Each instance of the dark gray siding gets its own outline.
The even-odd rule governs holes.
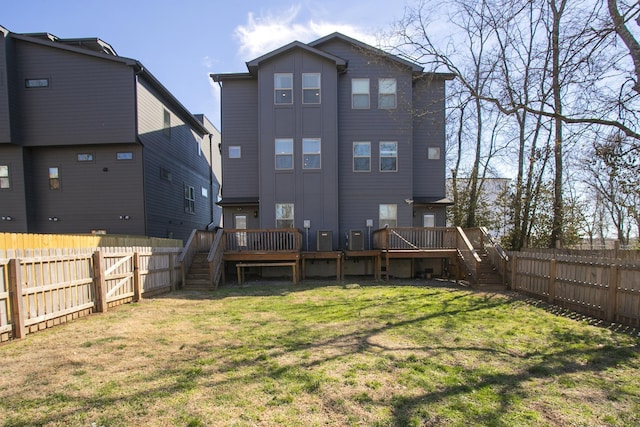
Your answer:
[[[109,233],[144,235],[144,210],[143,201],[140,196],[142,187],[142,154],[140,145],[90,145],[67,147],[34,147],[25,149],[27,185],[27,205],[29,220],[29,232],[46,233],[80,233],[98,229],[105,230]],[[60,189],[52,191],[49,187],[48,168],[58,166],[60,177]],[[133,159],[124,161],[116,159],[116,152],[133,152]],[[79,153],[93,154],[93,161],[79,162],[77,157]],[[130,216],[129,220],[119,218],[126,215]],[[58,221],[48,220],[57,217]]]
[[[18,123],[21,145],[32,146],[132,143],[135,139],[135,93],[133,69],[126,64],[106,58],[104,59],[20,40],[16,40],[15,64],[16,78],[13,84],[19,97],[17,115],[26,119]],[[49,78],[49,88],[25,88],[25,79],[38,79]]]
[[[198,143],[202,141],[203,136],[192,129],[142,78],[137,85],[138,101],[139,138],[144,148],[144,194],[147,223],[147,236],[169,237],[186,240],[193,229],[204,229],[211,221],[211,192],[206,198],[202,194],[202,188],[209,188],[211,170],[207,157],[198,151]],[[195,213],[185,212],[185,185],[194,188],[195,198]],[[170,113],[171,127],[169,136],[163,130],[165,109]],[[170,174],[170,180],[163,178],[162,169]]]
[[[8,63],[7,52],[7,45],[11,39],[7,39],[2,31],[0,31],[0,144],[10,142],[11,140],[10,118],[9,99]]]
[[[225,80],[222,85],[221,97],[223,106],[221,116],[222,142],[222,199],[229,198],[258,198],[259,193],[258,128],[258,84],[256,80],[248,79]],[[241,158],[229,159],[229,146],[241,146]],[[225,227],[231,226],[226,223],[227,218],[225,217]]]
[[[260,196],[261,214],[260,222],[262,229],[276,226],[275,203],[294,203],[295,215],[295,227],[302,229],[305,220],[310,220],[310,246],[315,247],[316,230],[331,230],[335,236],[334,247],[338,247],[338,163],[337,98],[336,94],[337,72],[335,63],[301,49],[294,49],[260,65],[259,73],[260,125],[259,140],[260,154]],[[293,105],[274,105],[274,73],[293,73]],[[302,73],[321,73],[321,104],[302,104]],[[275,170],[275,138],[293,138],[293,170]],[[303,138],[321,138],[321,169],[303,169],[302,142]]]
[[[441,78],[426,76],[416,82],[414,88],[414,103],[416,110],[421,113],[416,115],[414,127],[413,151],[414,173],[413,181],[415,197],[445,197],[445,91],[445,81]],[[441,155],[439,160],[427,160],[427,147],[439,147]]]
[[[9,169],[10,188],[6,189],[0,189],[0,232],[27,232],[28,227],[25,197],[25,187],[23,165],[23,148],[10,144],[0,144],[0,165],[7,165]],[[10,221],[5,220],[7,217],[11,217]]]
[[[338,89],[339,97],[338,111],[339,115],[340,238],[351,230],[365,230],[366,219],[374,220],[374,229],[384,225],[378,224],[379,204],[396,204],[398,209],[398,226],[412,226],[412,207],[403,201],[413,197],[412,178],[413,169],[412,156],[412,117],[410,101],[412,97],[412,72],[407,68],[371,55],[340,40],[335,40],[318,47],[339,57],[347,59],[349,64],[347,73],[340,76]],[[397,101],[398,107],[394,110],[377,109],[378,78],[396,78],[398,95]],[[351,78],[370,78],[370,109],[360,110],[351,108]],[[396,141],[398,145],[398,172],[379,172],[379,145],[380,141]],[[371,141],[371,172],[353,172],[353,141]]]

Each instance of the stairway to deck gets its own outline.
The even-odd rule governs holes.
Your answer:
[[[504,284],[503,279],[491,261],[486,251],[480,249],[478,252],[482,261],[478,265],[478,279],[475,288],[483,290],[504,290],[507,288]]]
[[[207,260],[208,254],[207,252],[198,252],[195,256],[186,276],[185,282],[183,285],[183,289],[192,290],[201,290],[206,291],[213,290],[213,286],[210,281],[209,274],[209,265]]]

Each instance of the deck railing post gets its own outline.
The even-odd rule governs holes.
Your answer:
[[[13,325],[13,337],[18,339],[26,337],[26,331],[24,315],[24,304],[22,292],[22,273],[20,267],[20,261],[17,259],[11,259],[8,264],[9,272],[9,287],[8,285],[11,308],[11,317]]]

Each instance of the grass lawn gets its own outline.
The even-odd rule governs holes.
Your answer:
[[[640,338],[636,332],[616,331],[514,296],[475,292],[453,286],[422,286],[415,282],[341,284],[309,281],[297,286],[275,282],[245,287],[227,287],[210,294],[179,291],[88,317],[0,346],[3,371],[0,380],[0,422],[5,426],[503,426],[640,426]]]

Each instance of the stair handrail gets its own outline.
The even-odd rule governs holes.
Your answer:
[[[475,285],[478,278],[478,265],[482,260],[473,246],[462,228],[458,226],[456,228],[458,233],[456,241],[458,254],[461,259],[466,270],[471,279],[471,284]]]
[[[487,252],[489,259],[500,275],[502,279],[503,284],[506,284],[507,276],[507,268],[509,261],[509,256],[500,245],[500,244],[496,242],[485,227],[480,227],[482,234],[482,244],[485,251]]]
[[[207,261],[209,266],[209,279],[214,288],[217,289],[220,279],[224,273],[224,263],[223,256],[226,245],[224,241],[225,234],[222,228],[221,228],[216,231],[214,239],[207,257]]]
[[[197,237],[198,229],[193,229],[184,247],[177,260],[180,264],[181,274],[181,283],[183,287],[186,282],[186,276],[187,272],[193,261],[195,254],[197,251]]]

